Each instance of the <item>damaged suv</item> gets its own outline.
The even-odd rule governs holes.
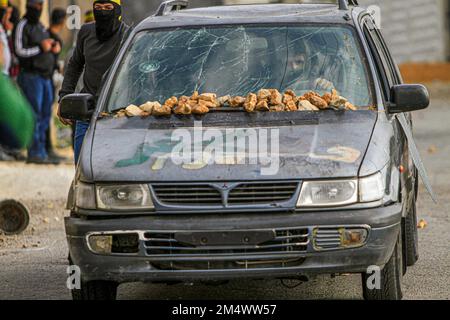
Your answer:
[[[81,269],[81,287],[73,290],[73,299],[114,299],[119,284],[129,282],[187,282],[241,279],[305,279],[321,274],[362,274],[362,290],[366,299],[402,299],[401,278],[418,259],[416,208],[418,176],[427,179],[412,137],[410,112],[429,107],[428,91],[422,85],[405,85],[371,15],[351,1],[339,1],[338,5],[328,4],[288,4],[225,6],[185,9],[187,1],[166,1],[156,14],[140,23],[130,34],[105,80],[98,101],[88,94],[66,95],[61,104],[62,117],[90,122],[68,201],[71,212],[65,223],[71,263]],[[372,274],[379,277],[378,286],[370,286]]]

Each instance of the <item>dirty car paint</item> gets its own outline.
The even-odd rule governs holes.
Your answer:
[[[261,175],[264,164],[244,162],[238,160],[212,163],[200,163],[176,164],[170,159],[170,155],[177,142],[171,140],[176,128],[163,129],[157,126],[153,127],[149,121],[158,121],[158,119],[102,119],[97,122],[92,149],[92,167],[95,181],[209,181],[279,179],[301,179],[354,177],[358,175],[358,171],[368,146],[377,116],[376,112],[369,111],[347,112],[328,111],[314,114],[315,121],[306,121],[293,124],[287,123],[281,126],[266,126],[260,122],[234,125],[228,124],[209,126],[205,120],[202,130],[215,129],[226,134],[226,130],[231,128],[254,129],[258,133],[264,130],[278,130],[279,144],[278,152],[273,155],[279,159],[279,168],[275,175],[267,176]],[[269,133],[268,138],[269,147],[275,142]],[[193,126],[186,126],[185,131],[194,132]],[[236,113],[234,117],[242,117],[242,113]],[[203,148],[209,141],[202,141]],[[232,123],[233,119],[227,118]]]

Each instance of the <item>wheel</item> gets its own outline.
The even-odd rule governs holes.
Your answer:
[[[75,300],[116,300],[117,294],[117,287],[118,287],[117,283],[108,281],[93,281],[83,282],[82,280],[80,289],[71,289],[72,295],[72,299]]]
[[[22,204],[14,200],[6,200],[0,202],[0,231],[2,231],[7,235],[16,235],[22,233],[26,229],[29,224],[29,214],[27,208]]]
[[[380,277],[379,282],[380,286],[379,289],[370,289],[368,285],[368,281],[371,281],[370,277],[373,276],[366,273],[362,273],[362,278],[363,296],[365,300],[401,300],[403,296],[401,283],[403,274],[402,257],[402,238],[400,234],[393,253],[388,262],[380,272],[379,275]]]
[[[416,202],[416,195],[414,195],[410,207],[409,211],[404,221],[404,239],[405,237],[404,245],[405,255],[404,253],[405,259],[405,265],[409,267],[415,265],[419,258],[418,237],[417,219]]]
[[[80,289],[71,289],[72,297],[73,300],[100,300],[98,301],[107,300],[116,300],[117,296],[117,291],[118,285],[116,282],[108,281],[83,281],[81,278]],[[69,255],[69,265],[73,265],[71,257]]]

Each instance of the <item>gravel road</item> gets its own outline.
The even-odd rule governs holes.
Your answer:
[[[63,218],[67,213],[64,209],[65,198],[74,172],[71,165],[51,166],[37,166],[20,163],[0,163],[0,190],[1,198],[15,198],[23,201],[30,209],[32,213],[30,226],[21,236],[9,237],[0,234],[0,299],[70,299],[70,294],[65,285],[66,278],[67,250],[64,233]],[[439,204],[434,204],[421,186],[418,202],[419,219],[424,219],[429,225],[420,232],[420,259],[417,265],[409,270],[404,279],[404,291],[405,299],[450,299],[450,189],[450,103],[448,91],[444,87],[433,96],[432,107],[428,110],[415,113],[415,136],[439,200]],[[223,286],[191,285],[174,285],[130,284],[119,287],[119,299],[362,299],[359,276],[352,275],[338,278],[322,277],[308,283],[302,284],[294,289],[288,289],[278,281],[262,282],[245,281],[231,282]]]

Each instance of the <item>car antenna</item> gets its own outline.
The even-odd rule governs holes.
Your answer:
[[[339,10],[347,10],[349,9],[349,5],[356,6],[358,6],[359,5],[357,0],[338,0],[339,8]]]
[[[168,0],[170,1],[165,1],[161,3],[161,4],[158,8],[155,14],[155,16],[163,16],[169,13],[169,12],[181,10],[187,8],[189,4],[189,0]]]

